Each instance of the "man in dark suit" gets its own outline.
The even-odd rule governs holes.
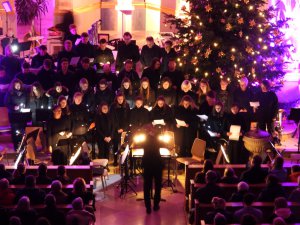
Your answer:
[[[146,136],[145,141],[142,145],[144,150],[144,153],[142,161],[142,166],[144,170],[144,200],[147,214],[151,213],[151,203],[150,196],[151,191],[153,184],[152,186],[153,179],[155,183],[154,203],[153,210],[157,212],[160,208],[159,204],[161,199],[162,175],[163,165],[163,161],[160,154],[160,148],[162,143],[160,143],[157,137],[158,132],[151,124],[146,127]]]
[[[140,60],[142,64],[144,67],[148,67],[151,65],[153,58],[158,58],[159,60],[162,56],[162,52],[160,47],[156,45],[152,36],[150,36],[146,38],[146,42],[147,44],[143,46],[141,52],[141,56]]]
[[[124,66],[124,62],[129,59],[133,61],[134,64],[136,64],[139,60],[140,59],[139,48],[136,44],[132,42],[132,36],[129,32],[125,32],[123,36],[123,44],[119,44],[118,48],[118,52],[116,62],[116,70],[120,71]]]

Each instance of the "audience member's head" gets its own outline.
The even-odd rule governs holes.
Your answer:
[[[4,191],[8,189],[9,187],[9,181],[5,178],[4,178],[0,180],[0,191]]]
[[[257,155],[255,155],[252,159],[251,163],[252,165],[252,166],[256,167],[260,167],[262,163],[262,159],[261,156]]]
[[[279,184],[279,180],[277,176],[272,174],[271,174],[267,176],[266,181],[267,186],[271,186],[271,187],[275,186]]]
[[[28,211],[30,208],[30,199],[26,196],[24,196],[20,198],[17,204],[16,208],[21,211]]]
[[[59,167],[58,165],[57,174],[59,176],[65,176],[66,174],[66,170],[64,165],[60,165]]]
[[[216,183],[217,179],[217,175],[215,171],[210,170],[208,171],[207,172],[205,177],[206,183]]]
[[[38,175],[41,176],[46,176],[47,172],[47,165],[45,163],[41,163],[38,168]]]
[[[273,219],[273,223],[271,224],[276,225],[286,225],[286,224],[285,220],[281,217],[277,217]]]
[[[26,168],[24,164],[23,163],[19,163],[16,170],[17,170],[20,175],[25,174],[26,170]]]
[[[291,168],[291,173],[296,173],[300,172],[300,165],[293,165]]]
[[[213,197],[211,202],[212,202],[214,209],[225,209],[225,203],[226,203],[224,199],[222,198],[217,197]]]
[[[249,194],[245,194],[243,198],[243,202],[245,206],[251,206],[252,204],[255,200],[255,195],[251,193],[247,193]]]
[[[46,218],[45,217],[42,217],[38,218],[35,224],[36,225],[51,225],[50,221]]]
[[[226,225],[227,223],[226,218],[223,214],[219,213],[217,213],[214,218],[214,220],[213,225]]]
[[[83,208],[84,204],[82,198],[80,197],[75,198],[72,202],[72,208],[75,210],[83,210]]]
[[[273,165],[273,169],[275,169],[279,170],[283,169],[284,162],[284,158],[280,156],[277,156],[274,161]]]
[[[257,220],[253,215],[249,214],[246,214],[242,216],[240,223],[242,225],[255,225],[257,224]]]
[[[36,184],[36,180],[34,176],[32,175],[27,175],[25,179],[25,186],[28,188],[34,188]]]
[[[78,194],[85,192],[86,192],[86,183],[84,179],[80,177],[79,177],[75,179],[73,183],[73,191],[76,193],[80,193]]]
[[[224,171],[224,177],[231,177],[229,178],[234,177],[235,177],[235,172],[233,168],[231,167],[226,167]]]
[[[62,183],[58,180],[54,180],[51,185],[51,190],[53,193],[57,193],[61,191],[62,189]]]
[[[16,216],[11,216],[13,217],[10,217],[9,221],[9,225],[22,225],[20,218]]]
[[[247,192],[249,189],[249,185],[245,182],[242,181],[237,184],[237,188],[238,192]]]
[[[49,208],[53,208],[56,207],[56,199],[54,195],[52,194],[47,194],[45,197],[44,201],[46,206]]]
[[[277,197],[274,201],[274,206],[275,210],[281,209],[284,208],[288,208],[288,204],[286,199],[283,197]]]
[[[207,159],[204,161],[203,168],[203,172],[205,172],[205,173],[210,170],[214,170],[214,168],[213,161],[209,159]]]
[[[1,163],[0,166],[0,173],[5,171],[6,169],[5,170],[5,165]]]

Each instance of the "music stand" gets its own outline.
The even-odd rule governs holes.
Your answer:
[[[74,142],[75,139],[71,137],[69,138],[67,138],[59,139],[56,145],[57,147],[62,146],[67,146],[67,159],[69,159],[71,154],[71,146]]]
[[[25,41],[27,42],[22,42],[18,43],[18,49],[15,53],[19,55],[20,55],[21,52],[23,52],[23,58],[25,53],[25,51],[29,51],[31,49],[32,41]]]
[[[129,145],[127,144],[124,151],[121,154],[120,159],[120,163],[121,173],[120,171],[121,176],[121,180],[119,184],[121,188],[120,194],[120,198],[125,198],[126,193],[130,192],[129,191],[129,188],[136,196],[137,194],[137,193],[134,189],[129,183],[130,181],[134,186],[135,184],[130,180],[129,173],[128,162],[128,158],[130,150]]]
[[[14,112],[9,114],[9,121],[12,123],[26,123],[30,121],[31,121],[31,112]]]

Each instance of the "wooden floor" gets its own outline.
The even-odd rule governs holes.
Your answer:
[[[161,202],[159,212],[152,212],[150,215],[146,214],[145,206],[144,205],[144,201],[138,199],[143,198],[143,181],[142,177],[133,179],[134,183],[138,186],[134,187],[138,194],[137,196],[131,192],[126,194],[125,198],[119,198],[120,189],[116,188],[116,185],[111,184],[103,197],[103,191],[95,191],[97,201],[96,205],[97,209],[96,213],[97,225],[104,225],[108,224],[119,225],[169,225],[180,225],[187,224],[186,215],[184,209],[184,190],[183,186],[184,176],[180,175],[176,186],[178,193],[173,193],[170,187],[164,187],[162,190],[162,198],[166,200],[165,202]]]

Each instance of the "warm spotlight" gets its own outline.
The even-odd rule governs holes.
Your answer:
[[[145,141],[146,139],[146,135],[142,133],[137,133],[139,134],[134,135],[133,140],[136,144],[139,143],[141,143]]]

